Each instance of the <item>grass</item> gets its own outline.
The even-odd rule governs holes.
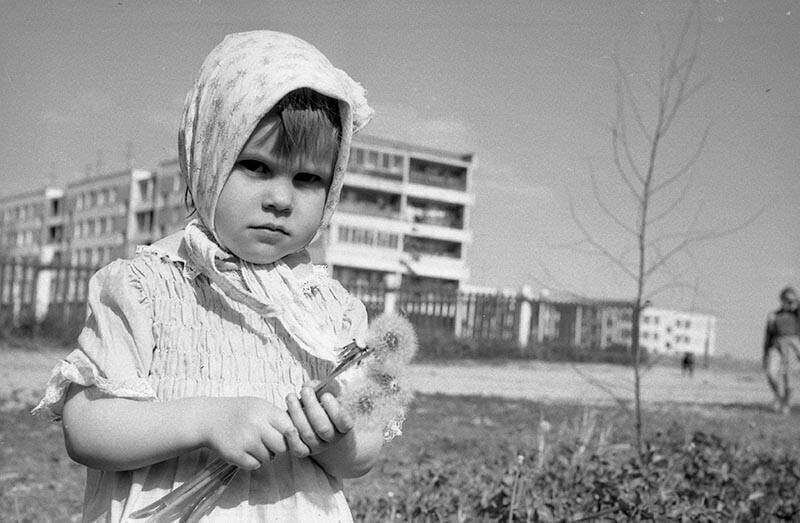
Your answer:
[[[665,484],[663,460],[682,473],[700,464],[694,475],[720,473],[694,489],[701,491],[688,502],[675,485],[672,492],[683,500],[676,510],[699,510],[713,501],[718,515],[744,514],[736,517],[748,521],[748,514],[770,514],[769,510],[781,510],[799,490],[781,497],[780,489],[800,488],[792,474],[800,474],[796,460],[800,447],[800,425],[797,411],[790,417],[777,416],[757,406],[711,407],[660,406],[645,413],[649,439],[653,444],[653,468],[646,474],[630,463],[631,421],[614,408],[587,408],[572,404],[548,404],[472,396],[418,395],[409,413],[403,436],[389,443],[379,464],[365,477],[346,482],[346,490],[357,520],[439,521],[507,520],[512,508],[516,519],[565,520],[592,513],[580,507],[606,507],[608,519],[627,519],[620,505],[635,503],[637,491],[643,507],[666,502],[654,502],[648,479]],[[28,415],[34,397],[22,394],[0,402],[0,521],[67,521],[80,519],[84,470],[67,458],[59,426]],[[732,501],[729,493],[734,491],[744,499]],[[547,508],[548,499],[564,506]]]

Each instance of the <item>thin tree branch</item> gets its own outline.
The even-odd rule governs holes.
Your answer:
[[[602,211],[617,225],[626,232],[633,236],[636,236],[636,231],[627,224],[622,221],[606,204],[600,194],[597,178],[591,163],[590,162],[589,169],[591,184],[596,202]]]
[[[648,131],[643,119],[637,103],[629,80],[627,77],[626,71],[622,66],[617,56],[613,56],[613,60],[618,72],[618,77],[622,83],[631,107],[633,114],[634,120],[637,124],[644,137],[647,141],[651,141],[652,137]]]
[[[603,245],[596,241],[577,215],[571,195],[568,190],[568,200],[571,217],[583,234],[587,242],[598,250],[598,252],[604,256],[627,275],[635,280],[636,278],[636,274],[620,260],[607,250]]]
[[[643,184],[643,178],[638,166],[633,157],[631,146],[628,136],[628,132],[625,114],[625,97],[618,81],[616,89],[617,95],[617,110],[616,129],[620,136],[615,136],[614,148],[616,153],[616,148],[621,147],[625,155],[626,160],[629,167],[636,177],[639,182]],[[617,167],[622,170],[621,164]],[[626,176],[626,182],[628,181]]]
[[[621,162],[619,154],[620,142],[619,130],[616,128],[612,128],[612,142],[613,160],[617,171],[631,194],[636,201],[641,203],[643,197],[637,190],[626,174]],[[634,173],[639,180],[644,181],[637,169],[634,169]],[[630,154],[626,141],[622,150],[626,151],[626,155]]]
[[[665,264],[670,259],[677,254],[683,249],[687,248],[689,245],[713,239],[718,239],[733,234],[742,230],[751,224],[763,213],[766,208],[766,203],[754,214],[746,220],[732,227],[721,230],[713,230],[700,233],[685,238],[650,266],[645,272],[645,276],[648,276]]]
[[[688,180],[681,191],[681,192],[663,211],[648,219],[647,225],[652,226],[671,214],[677,207],[681,203],[687,201],[685,200],[689,190],[692,186],[694,177],[690,175]],[[694,171],[690,171],[691,174]]]
[[[681,178],[698,160],[705,147],[711,126],[709,125],[705,129],[703,134],[690,159],[679,169],[671,176],[657,184],[652,188],[650,194],[655,195],[663,189]]]

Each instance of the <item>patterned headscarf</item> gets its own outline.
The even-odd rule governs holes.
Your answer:
[[[187,97],[179,133],[179,161],[199,217],[188,224],[184,236],[189,257],[195,266],[210,278],[228,297],[246,305],[265,317],[277,318],[301,348],[317,357],[329,360],[335,359],[333,326],[321,323],[318,305],[308,291],[308,281],[290,266],[309,261],[305,249],[267,265],[258,265],[235,259],[222,249],[214,228],[214,216],[219,196],[241,150],[259,122],[285,95],[299,88],[308,88],[338,101],[342,128],[339,149],[319,229],[328,225],[340,195],[348,159],[352,135],[369,121],[373,112],[366,102],[364,89],[343,71],[334,67],[322,53],[305,41],[287,34],[269,31],[255,31],[228,35],[206,58],[193,88]]]
[[[214,212],[218,198],[241,150],[258,123],[277,102],[291,91],[306,87],[339,101],[342,130],[339,151],[320,227],[327,226],[339,198],[348,159],[352,135],[369,122],[373,110],[367,105],[364,89],[343,71],[334,67],[325,56],[309,43],[291,35],[270,31],[253,31],[228,35],[205,59],[194,87],[187,96],[179,134],[179,153],[180,167],[190,189],[199,217],[209,230],[214,231]]]

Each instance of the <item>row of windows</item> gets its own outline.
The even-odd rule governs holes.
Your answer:
[[[115,203],[117,200],[117,189],[113,188],[107,188],[105,189],[91,190],[87,192],[79,194],[76,200],[76,210],[80,210],[93,208]]]
[[[96,248],[78,249],[72,252],[71,257],[72,264],[79,265],[100,266],[108,263],[112,260],[113,251],[113,247],[94,247]]]
[[[398,154],[389,153],[355,147],[351,149],[348,169],[354,172],[365,171],[376,171],[401,177],[403,172],[403,156]]]
[[[641,339],[644,340],[652,339],[656,341],[659,340],[659,333],[655,332],[651,333],[647,331],[643,331],[641,334]],[[687,335],[676,335],[674,340],[677,343],[685,342],[683,343],[691,343],[691,338]]]
[[[113,232],[113,217],[104,217],[102,218],[81,220],[76,223],[73,232],[73,238],[88,238],[90,237]]]
[[[648,324],[652,322],[655,325],[659,325],[660,320],[659,316],[642,315],[642,321],[644,324]],[[675,326],[679,328],[684,328],[689,329],[691,326],[691,320],[687,319],[683,320],[679,319],[675,321]]]
[[[351,226],[339,226],[337,230],[338,241],[348,243],[393,249],[397,248],[399,244],[399,234]],[[428,255],[453,258],[461,258],[461,244],[457,242],[411,236],[405,236],[403,251],[411,254]]]
[[[35,218],[37,216],[40,205],[35,203],[26,204],[17,206],[5,210],[3,214],[4,221],[23,221]]]
[[[356,227],[344,226],[339,226],[337,232],[338,239],[340,242],[395,249],[399,246],[399,234],[389,233]]]
[[[10,237],[11,243],[19,247],[33,245],[36,241],[36,235],[33,230],[18,231],[14,237],[13,233]]]

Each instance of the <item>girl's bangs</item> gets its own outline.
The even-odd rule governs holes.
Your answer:
[[[332,169],[336,161],[339,149],[341,133],[341,123],[337,101],[309,89],[300,89],[290,93],[279,102],[271,112],[277,113],[281,121],[276,143],[276,153],[284,158],[299,158],[303,156],[319,161],[330,160]]]

